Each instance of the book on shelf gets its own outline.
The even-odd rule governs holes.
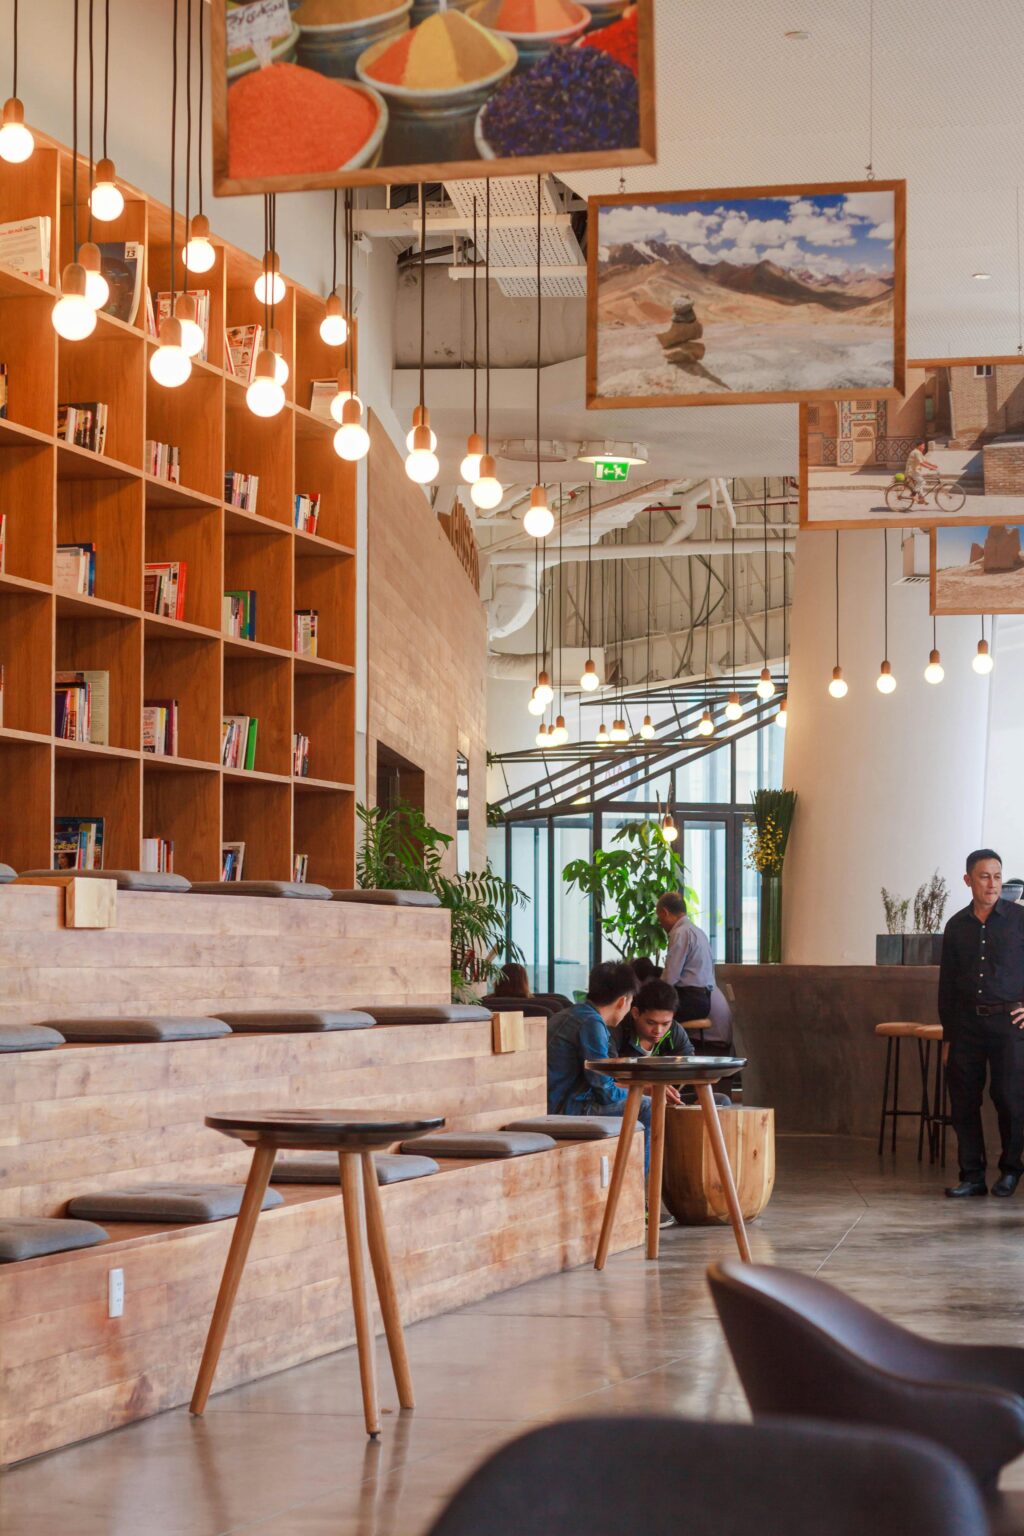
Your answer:
[[[145,248],[142,242],[131,241],[127,242],[98,241],[101,273],[108,283],[109,297],[103,308],[103,312],[129,325],[135,324],[141,298]]]
[[[6,568],[6,523],[7,519],[6,514],[0,514],[0,574],[4,573]]]
[[[100,454],[105,452],[108,412],[107,404],[102,402],[63,402],[58,404],[57,421],[57,437],[64,441]]]
[[[178,755],[178,700],[144,700],[142,715],[142,751],[159,756],[174,757]]]
[[[198,357],[202,361],[208,361],[210,306],[210,290],[188,288],[187,295],[194,299],[196,304],[196,322],[202,331],[203,341]],[[170,292],[159,292],[156,297],[156,315],[157,329],[163,320],[172,317],[172,300]]]
[[[175,484],[180,484],[180,451],[179,447],[152,440],[145,440],[145,467],[148,474]]]
[[[306,883],[308,875],[308,854],[302,853],[303,854],[296,853],[293,858],[293,862],[292,881],[298,883]]]
[[[328,379],[313,379],[311,385],[310,410],[313,415],[326,422],[334,422],[330,407],[330,403],[339,390],[338,379],[333,377]]]
[[[157,615],[183,621],[185,614],[185,601],[187,562],[181,561],[147,562],[144,567],[144,610]]]
[[[292,773],[293,777],[309,777],[310,738],[302,733],[293,733],[293,748]]]
[[[256,620],[257,592],[252,589],[225,591],[222,602],[222,630],[225,635],[252,641],[256,640]]]
[[[61,870],[99,870],[103,868],[104,817],[57,816],[54,821],[53,868]]]
[[[91,543],[57,544],[54,571],[54,584],[57,591],[69,595],[95,595],[96,557],[95,544]]]
[[[294,508],[294,526],[298,531],[315,534],[317,530],[320,495],[318,493],[310,495],[296,493]]]
[[[157,330],[154,307],[151,292],[147,285],[144,290],[145,302],[145,330],[147,335],[156,337],[158,333]]]
[[[104,745],[109,744],[109,671],[104,670],[56,671],[54,686],[54,735],[61,739]]]
[[[255,513],[257,504],[259,477],[254,474],[247,474],[237,471],[226,471],[224,478],[224,502],[231,506]]]
[[[225,332],[226,352],[226,371],[246,384],[251,383],[255,375],[255,364],[262,344],[263,327],[257,323],[248,325],[227,327]]]
[[[242,715],[225,715],[222,719],[222,767],[254,771],[258,723],[257,717]]]
[[[50,217],[43,215],[0,223],[0,264],[44,283],[49,282],[50,253],[52,221]]]
[[[0,419],[8,419],[8,365],[4,362],[0,362]]]
[[[174,841],[159,837],[143,837],[141,847],[140,869],[145,872],[164,873],[174,873]]]
[[[293,643],[295,652],[300,655],[316,657],[318,653],[318,610],[298,610],[294,612],[293,625]]]
[[[238,842],[226,842],[221,844],[221,881],[241,881],[243,871],[246,845],[244,841]]]

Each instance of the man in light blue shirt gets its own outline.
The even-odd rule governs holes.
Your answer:
[[[674,891],[661,895],[656,910],[657,920],[668,936],[667,956],[661,979],[675,986],[679,1000],[676,1017],[679,1022],[706,1020],[709,1016],[712,992],[715,984],[714,965],[708,936],[688,920],[685,902],[681,894]]]

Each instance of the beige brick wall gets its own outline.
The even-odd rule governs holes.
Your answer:
[[[485,615],[479,597],[421,490],[408,481],[401,457],[382,425],[370,415],[371,448],[368,463],[367,598],[367,796],[375,795],[378,742],[425,771],[424,811],[429,822],[454,835],[456,753],[460,750],[470,759],[470,856],[474,869],[484,864],[486,828],[485,804],[486,678],[487,635]]]
[[[967,365],[950,369],[954,439],[958,445],[967,447],[976,445],[981,437],[1024,430],[1024,364],[995,364],[989,377],[975,377],[973,366]]]
[[[1024,495],[1024,441],[1017,443],[998,443],[986,445],[983,449],[983,469],[985,493],[989,495]]]

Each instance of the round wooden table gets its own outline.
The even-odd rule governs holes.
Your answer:
[[[607,1076],[628,1089],[619,1140],[594,1267],[601,1271],[605,1263],[642,1098],[649,1088],[651,1100],[651,1125],[647,1196],[648,1213],[646,1255],[649,1260],[658,1259],[660,1231],[659,1223],[665,1140],[666,1091],[669,1086],[680,1087],[690,1085],[694,1087],[720,1178],[741,1260],[750,1263],[751,1257],[746,1231],[712,1090],[716,1083],[739,1072],[746,1064],[745,1057],[647,1056],[586,1061],[585,1070]]]
[[[372,1266],[400,1407],[414,1408],[414,1395],[386,1237],[373,1151],[444,1127],[444,1117],[394,1117],[372,1110],[324,1109],[273,1109],[214,1114],[205,1118],[206,1126],[253,1146],[253,1157],[239,1214],[235,1225],[191,1403],[192,1414],[201,1415],[206,1405],[257,1220],[278,1150],[337,1151],[366,1432],[376,1440],[380,1433],[372,1325],[366,1271],[367,1247]]]

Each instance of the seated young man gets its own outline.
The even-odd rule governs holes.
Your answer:
[[[683,1026],[673,1019],[677,1003],[677,989],[669,983],[652,979],[642,986],[633,1000],[631,1009],[613,1035],[613,1045],[618,1054],[624,1056],[690,1056],[695,1054],[692,1044]],[[692,1087],[685,1087],[681,1093],[670,1086],[666,1093],[667,1103],[696,1103],[696,1093]],[[733,1103],[728,1095],[715,1090],[715,1101],[723,1108]]]
[[[548,1113],[558,1114],[622,1116],[628,1091],[603,1075],[585,1070],[585,1062],[615,1056],[611,1033],[626,1016],[638,987],[632,968],[624,963],[604,962],[594,967],[590,974],[586,1000],[548,1019]],[[640,1120],[644,1130],[646,1167],[650,1124],[650,1101],[646,1097],[640,1107]]]

